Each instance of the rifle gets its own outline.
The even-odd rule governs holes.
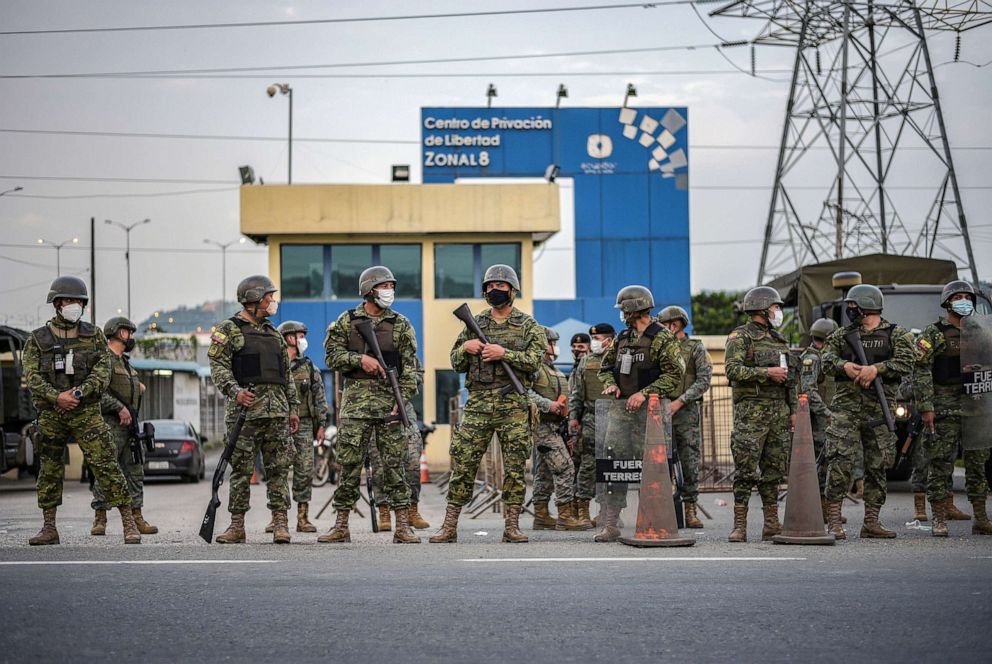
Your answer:
[[[245,422],[248,408],[243,405],[239,411],[238,416],[231,430],[213,476],[212,485],[212,495],[202,522],[199,532],[200,537],[205,540],[208,544],[212,542],[216,517],[216,512],[221,503],[218,493],[221,486],[237,441]],[[254,386],[248,386],[247,389],[251,390]]]
[[[463,303],[452,313],[465,324],[469,331],[476,335],[477,338],[485,344],[489,344],[491,342],[478,325],[467,304]],[[501,359],[499,363],[508,376],[512,389],[522,396],[526,396],[527,392],[520,380],[511,367],[506,361]]]
[[[371,523],[373,533],[379,533],[379,528],[377,513],[377,507],[375,503],[374,493],[373,472],[372,473],[370,453],[367,446],[363,460],[366,476],[366,486],[369,502]],[[374,444],[370,439],[366,445]]]
[[[890,432],[895,432],[896,428],[895,421],[891,411],[883,388],[883,384],[880,376],[876,376],[872,384],[877,398],[882,409],[885,424]],[[856,356],[860,365],[864,366],[868,365],[861,339],[859,330],[856,326],[844,335],[845,340]]]
[[[400,421],[405,428],[410,426],[410,421],[406,412],[406,403],[402,395],[398,381],[397,370],[393,367],[387,366],[373,328],[372,322],[368,319],[364,319],[356,323],[356,328],[375,358],[386,372],[386,376],[392,390],[394,400],[398,410],[397,415],[387,415],[383,420],[390,422]]]
[[[136,464],[140,465],[144,463],[144,457],[142,449],[142,444],[147,452],[154,452],[155,432],[154,425],[149,422],[144,422],[140,430],[138,424],[138,409],[133,408],[129,405],[129,401],[123,398],[117,391],[108,387],[108,393],[114,398],[124,405],[131,418],[131,423],[128,428],[130,436],[129,444],[132,460]]]

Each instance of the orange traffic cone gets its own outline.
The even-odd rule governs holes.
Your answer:
[[[420,483],[423,484],[431,483],[431,481],[425,455],[422,453],[420,456]]]
[[[250,485],[258,485],[259,483],[256,470],[253,469],[252,474],[250,478]]]
[[[793,437],[784,522],[781,533],[772,537],[774,543],[789,544],[809,544],[832,545],[836,542],[834,535],[825,532],[815,459],[808,398],[807,394],[801,394]]]
[[[624,544],[637,547],[663,547],[690,546],[695,543],[695,538],[679,536],[675,511],[673,487],[667,461],[668,449],[660,400],[657,395],[650,395],[645,430],[645,447],[643,459],[638,510],[635,535],[631,537],[622,537],[618,540]]]

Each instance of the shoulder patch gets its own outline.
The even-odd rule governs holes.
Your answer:
[[[228,336],[223,332],[218,329],[211,334],[211,338],[212,342],[223,345],[228,341]]]
[[[916,345],[917,355],[922,358],[932,351],[933,346],[925,337],[921,337],[917,340]]]
[[[736,339],[740,336],[737,330],[735,330],[729,334],[727,338],[727,341],[731,341]]]

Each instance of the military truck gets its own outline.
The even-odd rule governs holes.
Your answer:
[[[21,360],[21,355],[29,333],[12,327],[0,326],[0,429],[2,429],[2,449],[0,455],[0,474],[13,470],[24,471],[37,476],[38,461],[31,441],[37,415],[24,382]]]

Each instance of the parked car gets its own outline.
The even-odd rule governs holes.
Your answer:
[[[195,483],[205,478],[205,457],[203,449],[203,439],[189,422],[181,420],[148,420],[155,428],[154,451],[145,453],[144,470],[146,477],[173,476],[180,476],[188,482]]]

